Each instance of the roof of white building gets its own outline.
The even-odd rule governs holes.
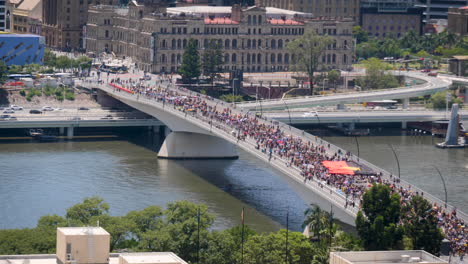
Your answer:
[[[172,14],[178,14],[182,13],[191,14],[230,14],[232,7],[230,6],[185,6],[183,7],[179,7],[167,8],[167,13]],[[266,7],[266,13],[273,15],[287,15],[292,16],[296,14],[303,15],[308,14],[306,13],[271,7]]]
[[[96,235],[109,235],[109,234],[106,230],[101,227],[61,227],[56,229],[66,235],[87,235],[91,234]]]
[[[185,264],[187,263],[173,253],[169,252],[153,252],[149,253],[130,253],[120,254],[120,257],[124,259],[127,263],[132,264],[153,264],[157,263],[172,264]]]

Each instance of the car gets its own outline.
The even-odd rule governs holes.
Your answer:
[[[11,105],[10,107],[11,109],[16,111],[23,110],[23,107],[15,105]]]
[[[49,106],[44,106],[43,108],[42,106],[42,111],[54,111],[54,108],[53,108]]]
[[[74,117],[69,120],[78,121],[82,119],[79,117]]]
[[[0,121],[3,121],[8,120],[12,117],[9,115],[0,115]]]
[[[398,106],[394,105],[389,105],[391,106],[387,106],[386,109],[398,109]]]
[[[8,119],[11,121],[17,121],[17,117],[14,117],[12,116]]]
[[[14,113],[16,112],[12,109],[8,108],[4,110],[3,113],[7,114]]]
[[[31,114],[42,114],[43,112],[39,110],[33,109],[28,112]]]
[[[427,76],[436,77],[437,77],[438,73],[436,72],[431,72],[427,74],[429,75]]]
[[[423,73],[427,73],[431,72],[431,69],[424,69],[420,71]]]
[[[79,107],[78,110],[85,110],[83,111],[91,110],[89,108],[85,107]]]

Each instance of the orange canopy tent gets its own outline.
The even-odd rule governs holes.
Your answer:
[[[322,164],[328,169],[331,174],[337,174],[354,175],[356,170],[360,170],[360,168],[355,167],[351,167],[344,161],[323,161]]]

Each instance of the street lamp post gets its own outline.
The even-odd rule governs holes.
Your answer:
[[[284,104],[285,105],[288,112],[289,120],[289,125],[290,127],[292,123],[291,116],[289,108],[287,104],[284,100],[282,100]]]
[[[390,143],[389,146],[391,149],[393,153],[397,163],[398,173],[398,178],[401,178],[401,173],[399,160],[397,155],[392,145]]]
[[[435,168],[439,175],[442,181],[444,189],[445,195],[445,208],[447,208],[447,205],[448,195],[445,181],[439,169],[435,166],[432,166]]]
[[[269,97],[268,97],[270,101],[271,99],[271,93],[272,83],[270,80],[269,85]]]

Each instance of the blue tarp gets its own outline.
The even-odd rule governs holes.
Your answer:
[[[44,54],[45,44],[44,38],[41,36],[26,34],[0,34],[0,60],[5,62],[8,65],[23,65],[35,63],[36,64],[42,64]]]

